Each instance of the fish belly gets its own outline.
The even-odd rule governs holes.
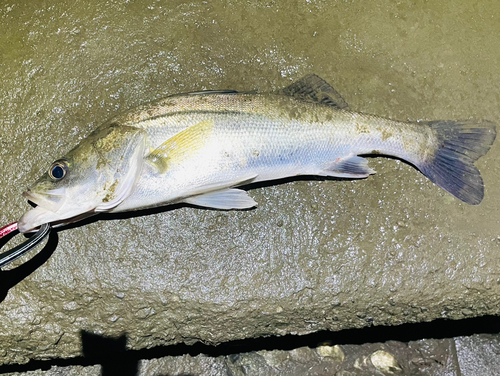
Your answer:
[[[363,178],[375,172],[367,166],[367,161],[357,155],[375,153],[395,156],[406,159],[412,158],[405,148],[404,141],[397,127],[389,120],[336,110],[335,115],[340,118],[333,121],[306,122],[302,119],[241,113],[200,113],[180,114],[164,117],[162,125],[152,123],[147,129],[149,133],[152,153],[146,157],[141,175],[131,196],[112,211],[117,212],[149,208],[182,201],[189,197],[208,193],[254,182],[272,180],[301,175],[315,175],[354,178]],[[394,132],[384,139],[384,132]],[[377,124],[383,121],[389,122],[385,125]],[[410,136],[407,141],[416,142]],[[173,136],[172,128],[178,132]]]

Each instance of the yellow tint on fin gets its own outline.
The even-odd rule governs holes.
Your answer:
[[[210,138],[215,124],[213,120],[206,120],[191,126],[180,132],[166,141],[150,153],[146,158],[146,160],[157,168],[160,173],[165,173],[169,167],[175,164],[181,163],[201,149]]]

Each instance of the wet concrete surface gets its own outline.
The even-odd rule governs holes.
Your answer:
[[[10,364],[82,356],[82,332],[111,337],[127,336],[126,349],[134,350],[201,341],[210,345],[243,339],[429,321],[441,318],[456,320],[500,313],[500,248],[499,143],[477,164],[485,180],[486,196],[481,206],[466,206],[432,184],[415,169],[399,161],[373,157],[369,162],[378,174],[362,181],[298,180],[249,190],[260,206],[252,211],[224,212],[182,207],[122,216],[105,216],[53,234],[43,251],[23,266],[24,258],[0,274],[0,364]],[[434,2],[430,4],[396,4],[389,0],[370,5],[351,2],[258,3],[228,2],[200,3],[148,1],[144,2],[7,2],[0,6],[1,61],[0,118],[1,224],[18,219],[29,207],[20,193],[46,168],[106,119],[137,105],[169,94],[206,89],[274,91],[312,72],[331,82],[353,109],[399,120],[484,118],[499,122],[500,51],[494,48],[500,28],[496,18],[500,7],[498,2]]]

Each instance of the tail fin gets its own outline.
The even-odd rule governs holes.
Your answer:
[[[496,137],[496,128],[494,123],[486,120],[475,121],[470,119],[462,121],[435,121],[425,122],[436,132],[440,147],[434,152],[433,156],[418,168],[433,182],[459,199],[469,204],[476,205],[480,203],[484,196],[484,190],[483,181],[479,171],[474,165],[475,161],[488,152]]]

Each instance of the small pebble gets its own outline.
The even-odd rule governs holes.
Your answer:
[[[393,355],[383,350],[379,350],[370,355],[370,359],[373,365],[380,371],[385,373],[392,374],[403,372]]]

